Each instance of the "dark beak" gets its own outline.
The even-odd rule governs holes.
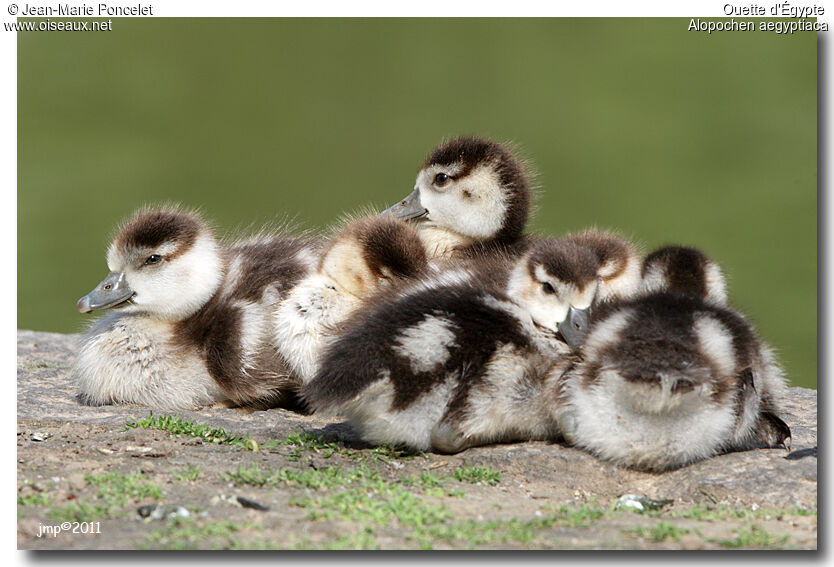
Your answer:
[[[77,301],[77,309],[79,313],[88,313],[97,310],[107,309],[121,304],[129,300],[134,294],[125,281],[124,274],[120,272],[110,272],[106,278],[101,282],[88,294]]]
[[[574,349],[578,349],[583,345],[588,333],[590,320],[590,308],[582,309],[577,309],[571,306],[564,321],[559,324],[559,331],[566,343]]]
[[[380,215],[388,215],[405,220],[416,221],[424,220],[429,211],[423,207],[420,201],[419,189],[415,188],[407,197],[398,203],[383,211]]]

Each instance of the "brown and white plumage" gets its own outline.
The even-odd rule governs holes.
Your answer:
[[[337,336],[343,322],[367,301],[373,302],[376,294],[406,281],[414,280],[426,274],[429,269],[427,255],[415,228],[404,221],[388,216],[369,216],[350,221],[331,238],[326,246],[316,269],[300,282],[281,303],[274,319],[274,342],[296,376],[303,382],[310,381],[316,372],[323,349]]]
[[[725,305],[726,286],[716,265],[697,250],[670,246],[647,256],[644,266],[647,293],[634,299],[606,304],[595,312],[586,341],[581,352],[582,362],[561,377],[563,385],[560,424],[568,440],[610,461],[640,469],[658,471],[679,467],[724,451],[781,446],[791,437],[789,428],[779,417],[779,399],[785,391],[783,374],[772,353],[745,318]]]
[[[315,378],[302,389],[302,395],[315,410],[345,415],[366,442],[404,444],[418,450],[459,451],[470,446],[515,439],[548,438],[559,434],[549,401],[557,396],[558,380],[546,379],[554,361],[565,361],[573,351],[559,332],[573,305],[590,306],[596,287],[598,260],[591,250],[568,241],[542,241],[520,258],[503,258],[512,265],[496,268],[513,275],[508,279],[484,279],[468,268],[449,270],[423,280],[356,313],[346,324],[344,332],[327,348]]]
[[[420,169],[413,192],[401,202],[387,209],[384,213],[415,222],[431,258],[464,258],[472,254],[500,251],[521,254],[529,245],[523,233],[530,214],[532,195],[528,171],[514,153],[501,144],[475,137],[453,139],[440,145],[431,152]]]
[[[109,276],[77,304],[81,313],[102,309],[114,309],[91,326],[84,338],[75,367],[80,400],[90,404],[130,403],[164,409],[190,409],[220,402],[242,406],[265,407],[282,403],[295,384],[270,337],[275,307],[289,290],[314,267],[318,254],[317,244],[310,239],[277,232],[240,240],[222,247],[198,214],[174,207],[141,209],[120,229],[108,251]]]

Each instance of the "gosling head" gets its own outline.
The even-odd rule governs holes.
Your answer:
[[[455,139],[439,146],[428,157],[418,174],[414,191],[402,201],[382,213],[419,223],[420,229],[435,229],[446,233],[460,245],[491,241],[508,244],[521,237],[528,218],[531,202],[531,191],[526,173],[519,160],[505,147],[494,142],[473,137]]]
[[[696,297],[720,306],[726,306],[728,301],[725,276],[718,265],[697,249],[675,246],[667,246],[654,251],[645,258],[642,268],[642,292],[647,293],[667,292]]]
[[[119,230],[107,252],[107,262],[110,273],[96,288],[76,302],[79,313],[88,313],[96,310],[113,309],[145,314],[173,321],[184,319],[198,311],[216,292],[221,282],[223,270],[218,246],[209,228],[198,215],[174,209],[147,209],[137,213]]]
[[[535,325],[562,337],[570,347],[579,348],[583,343],[589,327],[590,309],[597,293],[599,260],[593,250],[569,240],[552,240],[536,243],[517,264],[510,277],[508,285],[508,295],[529,312]]]
[[[640,289],[641,281],[641,255],[630,242],[612,233],[595,229],[587,229],[581,232],[570,235],[564,238],[591,249],[596,255],[598,262],[597,275],[599,279],[599,288],[595,301],[606,301],[627,299],[637,294]]]
[[[319,272],[327,276],[344,290],[361,299],[365,299],[381,288],[390,285],[396,281],[419,277],[428,269],[428,260],[425,249],[414,227],[401,220],[388,216],[364,217],[350,223],[332,239],[320,262]]]

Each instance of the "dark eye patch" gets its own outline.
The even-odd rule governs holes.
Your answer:
[[[157,264],[162,261],[162,256],[157,254],[153,254],[144,260],[143,265],[152,265]]]
[[[542,290],[547,294],[555,294],[555,290],[551,284],[547,282],[543,282],[542,285]]]
[[[435,186],[441,187],[448,183],[451,178],[448,174],[444,173],[439,173],[435,175],[433,182]]]

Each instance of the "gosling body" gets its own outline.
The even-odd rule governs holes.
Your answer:
[[[275,317],[274,342],[294,374],[303,382],[310,381],[318,368],[323,350],[338,334],[344,321],[367,301],[382,291],[391,291],[397,286],[425,275],[429,269],[427,256],[416,230],[405,222],[391,217],[365,217],[350,222],[332,238],[322,255],[316,270],[300,282],[281,303]]]
[[[317,410],[345,415],[367,442],[405,445],[417,450],[456,452],[474,445],[513,440],[558,437],[558,422],[548,401],[558,395],[559,380],[547,378],[554,363],[567,364],[573,350],[560,333],[560,324],[569,319],[571,309],[588,309],[596,289],[597,258],[590,250],[565,241],[539,243],[529,253],[513,262],[505,287],[493,286],[469,269],[450,270],[408,288],[369,311],[357,313],[349,322],[344,333],[326,350],[319,372],[302,390],[302,396]]]
[[[134,404],[163,409],[193,409],[217,403],[239,406],[268,407],[286,402],[288,393],[298,386],[271,340],[272,316],[281,298],[316,265],[318,245],[310,239],[281,233],[267,234],[220,246],[206,223],[198,215],[176,208],[142,210],[121,228],[107,254],[111,273],[95,290],[80,300],[77,308],[84,313],[101,309],[114,309],[92,325],[83,338],[74,370],[80,401],[91,405]]]
[[[726,306],[726,284],[717,266],[697,250],[670,247],[649,255],[644,265],[646,294],[633,299],[607,304],[595,313],[581,355],[582,361],[562,377],[565,404],[559,421],[567,440],[617,464],[657,472],[675,468],[727,451],[783,446],[791,438],[788,426],[779,417],[779,399],[785,391],[783,374],[771,350],[763,343],[745,317]]]

